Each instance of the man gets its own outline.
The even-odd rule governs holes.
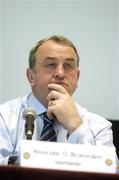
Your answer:
[[[23,114],[25,109],[29,107],[36,111],[36,118],[34,122],[35,126],[33,135],[32,139],[37,140],[42,140],[42,133],[44,126],[43,115],[46,111],[49,118],[48,122],[53,120],[51,119],[55,119],[55,123],[53,124],[53,128],[55,131],[55,141],[60,142],[86,144],[97,145],[113,146],[113,140],[112,136],[111,123],[104,119],[104,118],[90,112],[80,106],[73,101],[72,96],[77,87],[77,83],[80,75],[79,64],[79,56],[77,51],[75,47],[71,41],[64,37],[60,36],[52,36],[48,38],[39,41],[33,49],[31,49],[29,57],[29,67],[27,70],[27,77],[29,81],[31,88],[32,92],[27,95],[5,103],[0,106],[0,164],[6,164],[11,163],[17,159],[13,158],[19,156],[19,147],[21,139],[26,139],[25,128],[25,120]]]

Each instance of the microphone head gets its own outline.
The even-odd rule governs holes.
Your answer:
[[[35,110],[31,108],[26,108],[23,113],[23,117],[26,119],[27,116],[30,115],[34,117],[35,120],[37,114]]]

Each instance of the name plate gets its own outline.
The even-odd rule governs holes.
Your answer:
[[[103,146],[99,147],[87,145],[74,144],[50,142],[37,141],[31,140],[33,141],[27,140],[22,140],[20,146],[20,166],[27,167],[37,168],[50,169],[62,170],[75,171],[79,171],[105,173],[116,173],[115,149],[112,147],[105,147]]]

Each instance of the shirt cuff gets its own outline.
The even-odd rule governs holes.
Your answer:
[[[88,120],[84,119],[86,120],[84,121],[83,122],[74,132],[70,134],[67,141],[70,143],[83,144],[87,143],[89,144],[91,143],[92,144],[93,139],[94,141],[94,137],[91,131]]]

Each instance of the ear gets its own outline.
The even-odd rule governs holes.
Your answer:
[[[80,75],[80,69],[78,69],[77,72],[77,79],[79,79]]]
[[[27,78],[31,86],[34,86],[35,80],[35,72],[29,68],[27,68],[26,72]]]
[[[78,69],[77,72],[77,82],[79,80],[80,74],[80,69]],[[77,89],[78,87],[78,82],[77,84]]]

